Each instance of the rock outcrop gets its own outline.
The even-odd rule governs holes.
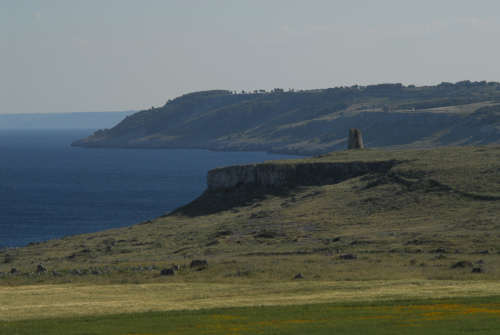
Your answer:
[[[382,173],[388,171],[398,162],[394,161],[381,161],[379,162],[356,162],[334,163],[325,163],[319,162],[291,164],[269,163],[233,166],[215,169],[208,172],[207,179],[208,191],[212,191],[228,189],[244,186],[274,188],[303,185],[315,185],[332,184],[340,182],[347,179],[370,173]]]

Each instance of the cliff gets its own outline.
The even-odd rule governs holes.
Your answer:
[[[207,179],[207,187],[208,191],[212,191],[227,190],[238,187],[279,188],[286,187],[335,184],[347,179],[370,173],[384,173],[391,169],[397,162],[392,161],[370,162],[339,162],[335,163],[323,162],[302,163],[290,164],[271,163],[235,166],[214,169],[208,172]]]
[[[362,159],[332,161],[326,156],[320,156],[306,159],[273,161],[258,164],[240,165],[218,168],[209,171],[207,175],[207,188],[202,195],[190,203],[175,210],[172,214],[179,213],[183,215],[196,216],[219,212],[254,203],[270,195],[286,196],[298,188],[303,187],[331,185],[337,184],[352,178],[368,175],[385,175],[394,167],[402,163],[402,161],[385,157],[376,157],[369,154],[370,150],[360,150],[364,152],[358,154],[345,152],[350,156],[357,155]]]

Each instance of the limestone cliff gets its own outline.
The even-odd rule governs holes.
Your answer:
[[[312,159],[292,162],[288,161],[268,162],[259,164],[241,165],[218,168],[209,171],[207,175],[207,188],[205,192],[192,202],[173,211],[170,215],[180,214],[191,216],[196,216],[214,213],[253,203],[262,199],[268,194],[285,195],[296,187],[305,186],[335,184],[356,177],[369,174],[386,173],[393,167],[402,162],[395,160],[352,161],[328,162]]]
[[[378,173],[387,171],[396,164],[396,161],[381,161],[379,162],[338,162],[334,163],[322,162],[289,164],[269,163],[233,166],[215,169],[208,172],[207,179],[207,183],[208,191],[225,190],[241,186],[276,188],[289,186],[308,185],[320,185],[337,183],[347,179],[369,173]]]

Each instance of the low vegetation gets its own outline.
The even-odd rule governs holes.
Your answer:
[[[459,280],[470,279],[498,279],[500,275],[500,238],[498,220],[500,209],[500,146],[396,151],[370,150],[338,152],[308,159],[273,162],[267,164],[292,164],[321,162],[392,161],[398,162],[385,172],[367,173],[333,184],[285,187],[280,189],[266,189],[238,188],[204,193],[199,199],[169,215],[129,227],[32,244],[26,247],[2,250],[0,254],[0,283],[15,285],[34,283],[115,283],[178,282],[288,281],[300,272],[304,280],[354,280],[435,279]],[[206,267],[192,267],[192,260],[206,261]],[[162,275],[161,271],[173,267],[173,275]]]
[[[162,334],[175,329],[178,334],[202,333],[198,325],[207,333],[227,332],[237,334],[268,333],[342,333],[391,334],[404,327],[405,333],[422,334],[432,328],[436,334],[458,333],[481,329],[487,334],[498,332],[498,300],[486,297],[500,296],[498,281],[500,277],[500,146],[453,147],[425,150],[358,150],[337,152],[305,159],[263,163],[272,167],[340,163],[382,162],[383,168],[359,173],[308,184],[292,183],[276,188],[242,185],[227,189],[208,190],[193,202],[167,215],[129,227],[70,237],[0,251],[0,320],[0,332],[24,334],[35,328],[41,333],[83,334],[81,323],[91,324],[85,334],[117,333]],[[413,307],[423,298],[483,297],[451,303],[430,303],[424,308]],[[149,311],[226,307],[248,306],[242,309],[158,313]],[[345,306],[308,304],[377,301],[375,309],[367,305]],[[63,315],[69,319],[41,320]],[[402,299],[419,299],[410,303],[396,302]],[[133,313],[125,317],[115,313]]]

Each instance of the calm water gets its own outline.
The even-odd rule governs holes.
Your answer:
[[[15,130],[10,131],[2,130],[0,134],[0,246],[20,246],[32,242],[81,233],[93,232],[105,229],[130,225],[159,216],[197,197],[206,187],[205,177],[208,170],[220,166],[292,157],[258,152],[213,152],[202,150],[177,150],[93,149],[73,148],[68,145],[74,140],[87,136],[92,130],[59,130],[55,131]]]

